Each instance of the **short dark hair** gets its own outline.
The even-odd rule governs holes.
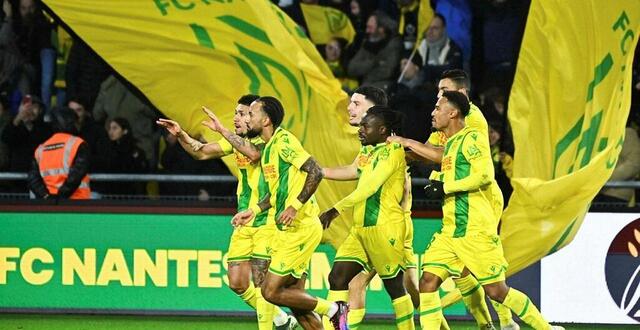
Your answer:
[[[468,98],[464,94],[460,92],[454,91],[445,91],[442,96],[444,98],[463,114],[463,118],[468,114],[470,110],[470,106]]]
[[[386,106],[388,102],[388,99],[385,91],[377,87],[369,86],[362,86],[357,88],[354,92],[359,94],[364,95],[364,97],[375,105],[379,105]]]
[[[52,125],[55,131],[74,135],[78,135],[78,131],[76,125],[78,118],[74,111],[67,107],[63,107],[57,108],[53,111]]]
[[[470,80],[468,74],[464,70],[458,69],[453,69],[451,70],[447,70],[442,73],[439,80],[446,79],[450,79],[455,83],[458,88],[466,88],[468,91],[470,88]]]
[[[368,110],[366,116],[374,117],[382,120],[383,124],[389,131],[391,133],[398,135],[403,135],[403,126],[405,115],[386,106],[380,105],[375,105]]]
[[[237,102],[239,104],[247,106],[250,106],[252,102],[256,101],[259,97],[258,95],[251,94],[247,94],[240,97]]]
[[[447,23],[445,17],[439,13],[435,13],[433,18],[438,18],[443,22],[443,26],[446,27],[447,25]]]
[[[375,16],[377,25],[378,28],[382,27],[387,37],[394,36],[397,34],[398,27],[398,23],[385,12],[381,10],[376,10],[369,16]]]
[[[259,97],[256,101],[262,103],[262,109],[267,115],[270,119],[274,127],[274,128],[279,127],[283,120],[284,116],[284,109],[281,103],[277,98],[270,96]]]

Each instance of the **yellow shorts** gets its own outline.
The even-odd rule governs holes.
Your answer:
[[[444,281],[449,276],[456,277],[460,277],[465,265],[482,285],[503,281],[505,278],[505,273],[508,265],[505,259],[501,243],[499,236],[482,232],[468,233],[463,237],[455,238],[441,235],[440,233],[436,233],[429,244],[422,258],[422,270],[436,275]]]
[[[366,253],[362,245],[355,235],[352,228],[349,234],[343,243],[339,247],[336,254],[334,261],[355,262],[361,265],[366,272],[371,272],[372,266],[369,261]]]
[[[375,269],[382,279],[394,278],[400,271],[405,269],[405,248],[404,246],[405,234],[404,222],[366,227],[352,227],[351,231],[346,241],[341,245],[339,250],[340,254],[336,256],[336,261],[351,261],[359,263],[366,270]]]
[[[290,275],[296,278],[301,278],[303,274],[307,272],[312,255],[321,241],[323,230],[322,226],[317,218],[314,221],[307,225],[296,227],[289,227],[285,230],[277,230],[275,236],[274,242],[275,242],[269,271],[277,275],[282,276]]]
[[[247,261],[253,258],[271,260],[273,238],[276,232],[276,228],[275,225],[264,225],[259,227],[238,227],[233,232],[230,241],[227,256],[227,262]]]
[[[404,242],[405,264],[405,268],[417,268],[418,261],[413,249],[413,223],[410,215],[405,215],[405,238]]]

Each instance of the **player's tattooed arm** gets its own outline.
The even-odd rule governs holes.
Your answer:
[[[228,130],[225,130],[220,132],[229,142],[234,148],[251,160],[252,163],[258,162],[260,160],[262,148],[264,144],[255,145],[247,140],[232,132]]]
[[[302,204],[306,203],[313,194],[317,189],[323,177],[323,172],[321,167],[313,157],[309,157],[309,159],[301,166],[301,170],[307,173],[307,177],[301,192],[300,193],[297,198]]]

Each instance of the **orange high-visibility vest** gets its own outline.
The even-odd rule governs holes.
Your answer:
[[[40,174],[50,194],[57,194],[59,189],[66,180],[71,166],[72,165],[79,147],[84,141],[79,137],[64,133],[56,133],[50,138],[38,147],[35,152],[35,158],[38,162]],[[70,197],[72,199],[90,199],[89,175],[85,175],[82,179],[80,185]]]

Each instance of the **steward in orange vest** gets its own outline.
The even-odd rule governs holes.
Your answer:
[[[87,174],[89,166],[90,149],[86,142],[77,135],[77,117],[74,111],[67,108],[61,108],[54,112],[52,124],[56,133],[36,149],[29,174],[29,189],[39,198],[86,199],[90,198],[89,176]]]

